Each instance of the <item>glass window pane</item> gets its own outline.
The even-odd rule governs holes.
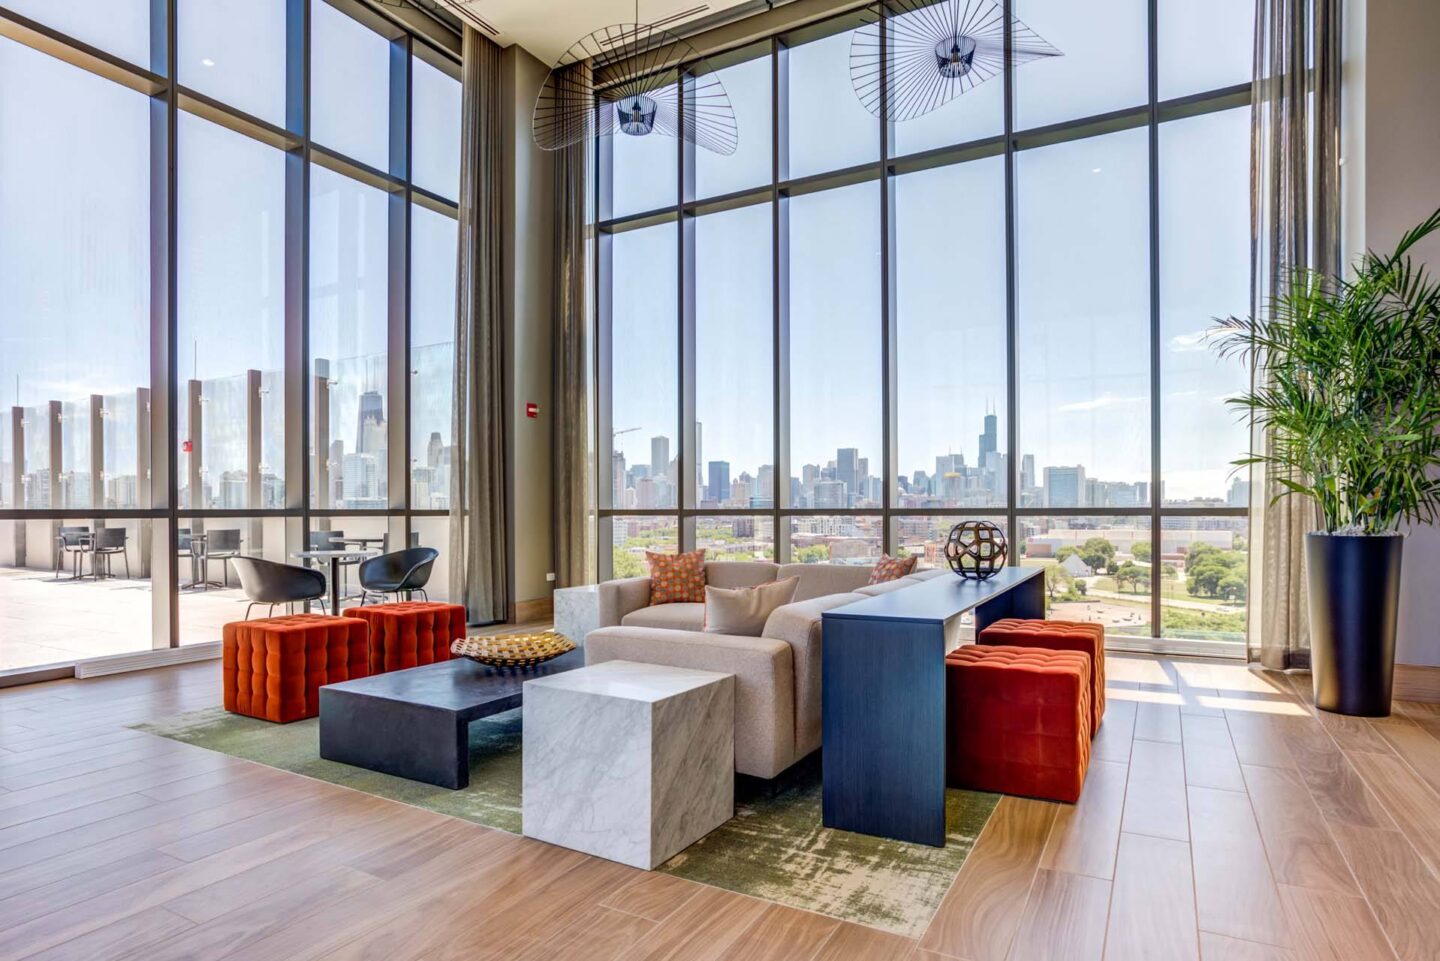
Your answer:
[[[893,124],[890,139],[890,153],[895,156],[1002,135],[1004,120],[1004,79],[998,70],[973,86],[969,86],[950,100],[924,114]],[[914,62],[912,54],[917,50],[923,54],[928,77],[937,77],[929,44],[919,44],[920,39],[934,37],[933,15],[911,9],[892,17],[888,35],[898,63],[907,65]],[[892,110],[903,109],[908,100],[933,101],[939,97],[952,95],[954,91],[950,86],[936,88],[930,80],[922,80],[902,66],[897,77],[890,82]],[[960,9],[975,15],[986,8],[965,3]],[[982,76],[979,65],[970,77]]]
[[[822,509],[878,506],[881,502],[881,340],[879,192],[875,183],[862,184],[795,197],[789,201],[790,243],[790,316],[791,506]]]
[[[772,205],[762,204],[698,218],[695,223],[696,265],[696,409],[700,484],[696,489],[703,507],[774,507],[773,382]]]
[[[177,541],[179,550],[175,561],[180,586],[178,631],[181,645],[221,641],[224,624],[245,618],[249,600],[239,586],[237,573],[229,559],[235,556],[255,557],[277,563],[294,564],[305,563],[286,554],[285,517],[241,517],[228,516],[216,518],[181,517],[178,522]],[[257,605],[252,614],[258,617],[268,614],[268,605]],[[282,604],[274,609],[277,617],[286,609]],[[293,612],[300,613],[304,605],[296,604]]]
[[[678,520],[672,516],[616,516],[611,519],[612,531],[612,578],[648,576],[649,570],[645,556],[646,551],[665,553],[678,553]]]
[[[695,196],[702,198],[720,195],[771,182],[772,172],[772,135],[771,84],[772,59],[766,55],[715,72],[734,109],[739,138],[736,153],[725,157],[699,146],[695,151]]]
[[[284,451],[283,382],[285,154],[275,149],[183,112],[179,117],[178,250],[178,385],[180,505],[191,507],[235,509],[283,505]]]
[[[133,448],[112,450],[112,461],[91,443],[91,397],[129,394],[149,387],[148,335],[150,299],[149,98],[8,40],[0,39],[0,320],[0,369],[8,443],[0,450],[5,496],[0,506],[20,508],[93,506],[91,483],[98,467],[105,483],[102,497],[133,508],[140,468]],[[14,429],[20,420],[23,463],[13,464]],[[52,463],[52,452],[63,453],[59,465]],[[51,416],[52,401],[62,416]]]
[[[412,88],[412,180],[418,186],[448,199],[459,199],[459,186],[462,89],[460,82],[416,56],[413,60]]]
[[[695,517],[697,549],[706,549],[706,560],[774,561],[774,518],[768,515],[758,516],[734,516]]]
[[[3,5],[15,12],[92,46],[116,55],[134,64],[147,67],[151,64],[150,45],[150,16],[151,0],[7,0]]]
[[[449,587],[449,543],[450,517],[446,516],[418,516],[412,518],[411,547],[431,547],[439,552],[425,590],[432,601],[446,601],[450,600]]]
[[[676,506],[679,480],[673,464],[678,451],[678,354],[676,252],[676,225],[672,222],[614,235],[609,241],[612,285],[612,381],[611,398],[613,507],[650,509]]]
[[[311,71],[312,137],[318,144],[380,170],[390,170],[389,75],[390,44],[386,39],[323,0],[312,0],[312,62]]]
[[[1160,126],[1160,193],[1161,407],[1163,500],[1164,504],[1248,506],[1248,475],[1237,474],[1232,462],[1242,456],[1249,445],[1246,423],[1224,401],[1249,386],[1248,368],[1236,358],[1222,359],[1214,353],[1208,333],[1217,317],[1249,314],[1249,171],[1250,123],[1248,107],[1168,123]]]
[[[915,556],[919,557],[918,567],[948,569],[948,563],[944,552],[950,530],[957,524],[966,521],[982,519],[998,525],[1009,541],[1008,523],[1003,515],[980,516],[970,515],[936,516],[927,515],[923,516],[901,516],[894,518],[894,556],[902,557]],[[1012,544],[1008,547],[1013,558],[1017,547]]]
[[[1158,97],[1165,100],[1251,81],[1253,66],[1253,40],[1256,0],[1210,0],[1202,4],[1189,0],[1159,0],[1157,16]]]
[[[790,562],[864,565],[877,563],[882,553],[884,523],[881,517],[864,515],[816,516],[805,515],[789,517]]]
[[[1115,517],[1025,517],[1017,519],[1021,534],[1021,565],[1046,567],[1046,605],[1048,618],[1103,624],[1108,636],[1123,635],[1152,638],[1150,597],[1151,571],[1151,529],[1149,516]]]
[[[879,120],[864,107],[850,83],[850,48],[853,31],[848,30],[827,38],[790,48],[788,52],[789,92],[788,114],[789,132],[788,177],[797,178],[877,160],[879,153]]]
[[[458,226],[456,220],[422,207],[412,205],[411,352],[412,391],[410,396],[412,508],[428,510],[448,509],[453,423],[454,336]]]
[[[1242,645],[1246,638],[1248,587],[1248,551],[1249,523],[1246,517],[1163,518],[1161,540],[1161,636]]]
[[[1014,15],[1062,53],[1015,66],[1015,128],[1027,129],[1147,103],[1148,67],[1147,0],[1113,0],[1102,7],[1065,0],[1015,0]],[[1209,41],[1195,46],[1209,48]]]
[[[675,206],[678,201],[679,179],[679,140],[655,131],[643,136],[629,135],[617,130],[603,141],[600,149],[612,150],[612,176],[609,216],[618,218],[642,212]],[[603,109],[615,109],[610,104]]]
[[[895,179],[896,272],[898,315],[898,504],[902,507],[1004,506],[1007,498],[1007,382],[1004,175],[1003,158],[997,157],[904,175]],[[963,232],[949,228],[963,223]]]
[[[286,125],[286,0],[181,0],[178,9],[178,73],[181,84],[278,126]]]
[[[1148,504],[1151,472],[1149,346],[1148,141],[1146,130],[1138,129],[1026,151],[1017,155],[1018,404],[1020,455],[1034,458],[1028,486],[1039,485],[1040,507],[1119,507]]]
[[[311,505],[318,508],[373,509],[388,507],[388,197],[383,192],[317,166],[311,166],[310,329],[312,437]]]
[[[93,657],[130,653],[150,648],[152,589],[148,575],[152,533],[160,525],[144,519],[71,519],[62,521],[46,519],[0,520],[0,631],[0,671],[74,662]],[[77,550],[82,541],[68,529],[84,528],[87,546],[92,538],[105,539],[98,566],[103,578],[92,579],[98,555],[90,550]],[[58,538],[63,526],[67,530],[66,549],[60,548]],[[71,580],[77,570],[84,576],[82,580]]]

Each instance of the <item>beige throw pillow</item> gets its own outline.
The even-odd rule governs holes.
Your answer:
[[[705,586],[705,632],[739,636],[760,637],[770,614],[779,607],[791,603],[798,588],[798,577],[793,577],[749,588],[728,589]]]

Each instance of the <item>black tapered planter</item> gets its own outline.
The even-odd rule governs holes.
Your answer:
[[[1381,717],[1390,715],[1402,556],[1403,536],[1349,536],[1312,533],[1306,535],[1305,555],[1310,617],[1312,669],[1315,705],[1322,710],[1346,715]]]

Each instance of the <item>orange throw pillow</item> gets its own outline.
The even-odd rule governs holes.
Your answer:
[[[868,584],[873,585],[898,579],[913,572],[918,562],[918,555],[902,558],[893,557],[883,553],[881,558],[874,566]]]
[[[650,606],[670,603],[705,603],[705,549],[683,554],[671,554],[646,551],[646,557],[650,572]]]

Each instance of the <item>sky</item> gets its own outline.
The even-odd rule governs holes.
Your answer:
[[[118,416],[110,432],[124,434],[133,416],[135,388],[149,385],[150,247],[150,103],[149,98],[15,43],[0,38],[0,396],[4,406],[83,402],[98,392]],[[282,152],[181,111],[178,135],[177,271],[179,376],[204,379],[216,412],[244,409],[229,387],[250,367],[270,373],[283,369],[285,157]],[[316,358],[382,357],[386,349],[388,199],[383,192],[317,166],[311,172],[311,352]],[[178,73],[185,84],[272,122],[284,121],[283,15],[286,0],[217,0],[181,5]],[[389,69],[389,44],[321,2],[314,24],[317,62],[331,68],[313,92],[316,138],[385,167],[374,149],[388,150],[388,116],[382,103]],[[412,210],[412,335],[417,384],[412,422],[422,444],[432,430],[450,434],[456,221],[416,205]],[[458,194],[460,84],[418,59],[414,71],[414,175],[418,184],[446,198]],[[146,59],[148,3],[21,3],[11,6],[134,61]],[[207,463],[217,470],[243,466],[242,436],[211,418],[206,434]],[[337,390],[332,414],[347,445],[354,444],[355,404],[366,376],[357,372],[353,390]],[[282,471],[283,445],[277,431],[267,431],[262,463]],[[380,105],[357,99],[355,92],[379,76]],[[264,416],[279,423],[283,394],[271,390]],[[26,435],[43,449],[38,420]]]
[[[1148,135],[1142,128],[1017,153],[1016,166],[1019,452],[1035,455],[1037,466],[1084,464],[1089,476],[1118,481],[1150,480],[1150,404]],[[1004,170],[998,157],[896,177],[898,472],[932,471],[936,455],[956,451],[974,466],[986,408],[997,411],[1002,450],[1006,431]],[[1244,371],[1212,355],[1204,334],[1215,316],[1248,312],[1248,109],[1165,123],[1160,136],[1161,459],[1167,498],[1224,497],[1246,437],[1222,399],[1244,385]],[[858,447],[878,474],[880,457],[881,347],[879,188],[871,182],[790,199],[791,468],[833,460],[837,447]],[[697,418],[702,424],[702,460],[729,460],[733,477],[772,461],[770,206],[760,205],[697,218]],[[640,428],[615,440],[630,464],[649,462],[651,436],[677,437],[676,242],[673,225],[660,225],[614,236],[614,429]],[[1053,0],[1028,0],[1018,15],[1065,55],[1017,67],[1017,124],[1032,127],[1145,102],[1145,3],[1116,0],[1103,12]],[[879,126],[849,88],[849,33],[790,50],[790,171],[794,177],[876,160]],[[1204,17],[1209,43],[1188,42],[1197,16],[1180,0],[1162,0],[1159,30],[1162,99],[1247,81],[1250,17],[1240,0],[1219,3]],[[720,71],[741,130],[738,154],[725,159],[697,149],[697,196],[708,196],[769,183],[769,61],[762,59]],[[925,117],[893,125],[896,152],[907,152],[1000,133],[1003,89],[998,79],[976,87]],[[674,204],[674,141],[616,136],[613,216]]]
[[[0,396],[28,405],[133,389],[148,380],[148,102],[141,96],[4,39],[0,43]],[[1084,463],[1090,476],[1111,480],[1149,479],[1147,146],[1143,129],[1020,152],[1015,163],[1020,449],[1040,465]],[[896,178],[899,472],[933,471],[935,455],[959,451],[973,464],[985,409],[997,409],[1003,448],[1006,425],[1003,163],[994,157]],[[1165,123],[1160,132],[1160,247],[1163,462],[1168,496],[1223,496],[1244,435],[1220,400],[1243,383],[1243,371],[1222,368],[1204,344],[1210,317],[1248,309],[1246,110]],[[180,131],[181,375],[217,378],[281,365],[283,162],[278,153],[184,114]],[[838,447],[857,447],[880,469],[879,186],[870,182],[790,200],[792,467],[832,460]],[[770,209],[766,203],[704,217],[697,222],[697,415],[703,426],[703,460],[730,460],[732,477],[772,461]],[[1144,2],[1123,0],[1081,6],[1059,0],[1017,0],[1017,14],[1065,56],[1023,65],[1016,72],[1016,122],[1022,129],[1144,102]],[[616,429],[639,427],[617,441],[632,462],[648,462],[651,436],[666,434],[677,447],[676,234],[665,224],[614,237]],[[318,168],[315,174],[314,281],[322,287],[343,258],[350,298],[316,308],[316,342],[332,352],[371,353],[384,350],[383,197]],[[284,116],[275,35],[284,0],[244,0],[240,21],[225,11],[242,0],[182,6],[179,74],[185,83],[273,121]],[[849,33],[790,50],[790,173],[793,177],[876,160],[879,126],[851,91]],[[316,21],[315,138],[382,167],[386,118],[362,92],[382,84],[386,45],[322,3]],[[1246,1],[1161,0],[1158,41],[1162,99],[1245,82],[1250,69]],[[722,71],[740,125],[740,148],[730,158],[697,151],[697,188],[702,197],[769,184],[770,174],[770,62],[763,57]],[[10,6],[137,62],[147,58],[146,0],[11,0]],[[417,62],[415,178],[445,195],[458,181],[458,86]],[[446,338],[454,279],[453,221],[414,209],[415,345]],[[893,150],[905,153],[1000,132],[1003,87],[998,79],[974,88],[931,114],[893,127]],[[674,203],[677,144],[668,138],[615,137],[615,216]],[[448,433],[448,408],[437,401],[421,414]],[[425,376],[448,378],[444,363]]]

